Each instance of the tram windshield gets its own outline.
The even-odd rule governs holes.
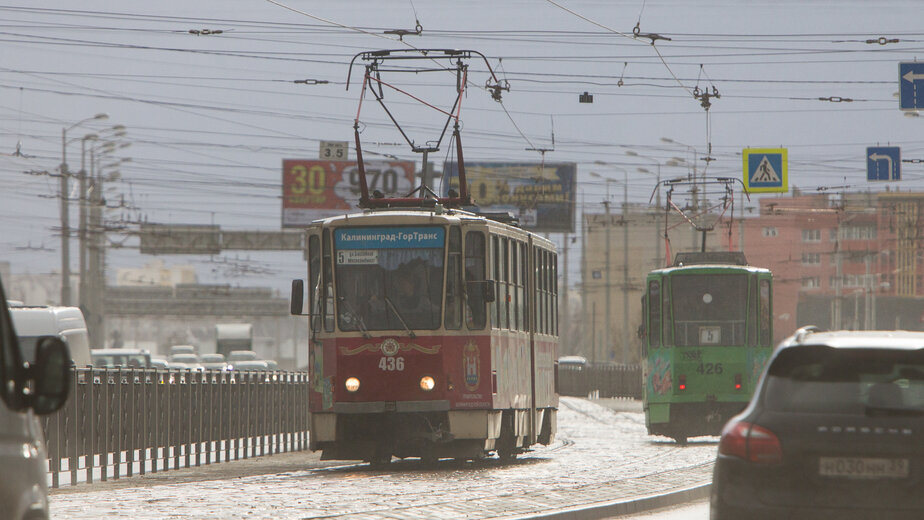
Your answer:
[[[384,227],[340,228],[335,231],[335,270],[337,293],[339,328],[344,331],[436,329],[440,327],[445,236],[445,228],[434,226],[416,226],[412,227]]]
[[[698,274],[675,276],[671,278],[671,299],[675,329],[674,339],[677,346],[745,345],[747,309],[747,276],[743,274],[718,274],[710,275]]]

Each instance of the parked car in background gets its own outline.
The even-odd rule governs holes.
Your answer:
[[[94,367],[102,367],[111,368],[115,367],[132,368],[151,368],[151,355],[149,351],[140,349],[92,349],[91,356]]]
[[[230,352],[227,358],[228,364],[234,364],[241,361],[257,360],[258,356],[256,352],[251,350],[234,350]]]
[[[168,368],[175,369],[181,369],[204,370],[204,368],[198,355],[189,353],[182,353],[180,354],[175,354],[170,357],[168,363]]]
[[[711,516],[712,520],[739,519],[818,518],[852,519],[857,518],[924,518],[924,493],[920,493],[924,472],[924,332],[891,331],[841,331],[823,332],[805,327],[777,347],[747,408],[725,425],[719,445],[711,494]]]
[[[225,359],[224,355],[216,353],[210,353],[204,354],[200,357],[200,363],[205,369],[214,370],[222,370],[226,369],[228,365]]]
[[[563,356],[559,357],[558,362],[559,366],[574,367],[578,369],[582,369],[588,365],[588,361],[585,357],[576,355],[572,355],[568,356]]]
[[[166,358],[158,356],[152,356],[150,363],[151,368],[160,370],[167,369],[169,365],[169,361]]]
[[[229,370],[242,371],[255,370],[266,371],[270,370],[270,365],[264,360],[242,360],[229,365]]]
[[[170,347],[169,356],[171,359],[174,355],[181,354],[197,354],[197,350],[195,346],[191,345],[174,345]]]
[[[47,457],[43,432],[38,416],[51,414],[65,405],[70,388],[71,355],[65,342],[55,332],[36,338],[27,357],[21,348],[3,289],[0,282],[0,517],[12,520],[46,520],[49,516],[46,469]]]

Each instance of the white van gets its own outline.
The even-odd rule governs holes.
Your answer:
[[[87,326],[83,315],[80,309],[76,307],[54,306],[29,306],[11,302],[10,311],[24,357],[28,360],[33,359],[38,338],[48,336],[58,337],[66,343],[76,366],[83,367],[92,364]]]
[[[52,413],[65,404],[70,386],[70,354],[58,334],[37,339],[34,351],[27,358],[19,347],[17,337],[0,283],[0,518],[14,520],[45,520],[49,518],[46,472],[47,456],[42,428],[38,416]]]

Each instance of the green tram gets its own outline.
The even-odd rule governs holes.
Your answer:
[[[772,275],[769,270],[748,265],[743,253],[737,252],[678,253],[672,266],[651,271],[647,276],[643,305],[644,410],[649,434],[670,437],[683,444],[689,437],[719,434],[725,422],[744,408],[749,400],[764,366],[772,351]]]

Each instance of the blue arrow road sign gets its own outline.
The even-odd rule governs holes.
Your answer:
[[[899,91],[900,109],[905,110],[913,110],[924,109],[924,62],[904,62],[899,64]]]
[[[868,181],[897,181],[901,179],[901,168],[900,147],[868,147],[866,152],[867,162],[867,175]]]

